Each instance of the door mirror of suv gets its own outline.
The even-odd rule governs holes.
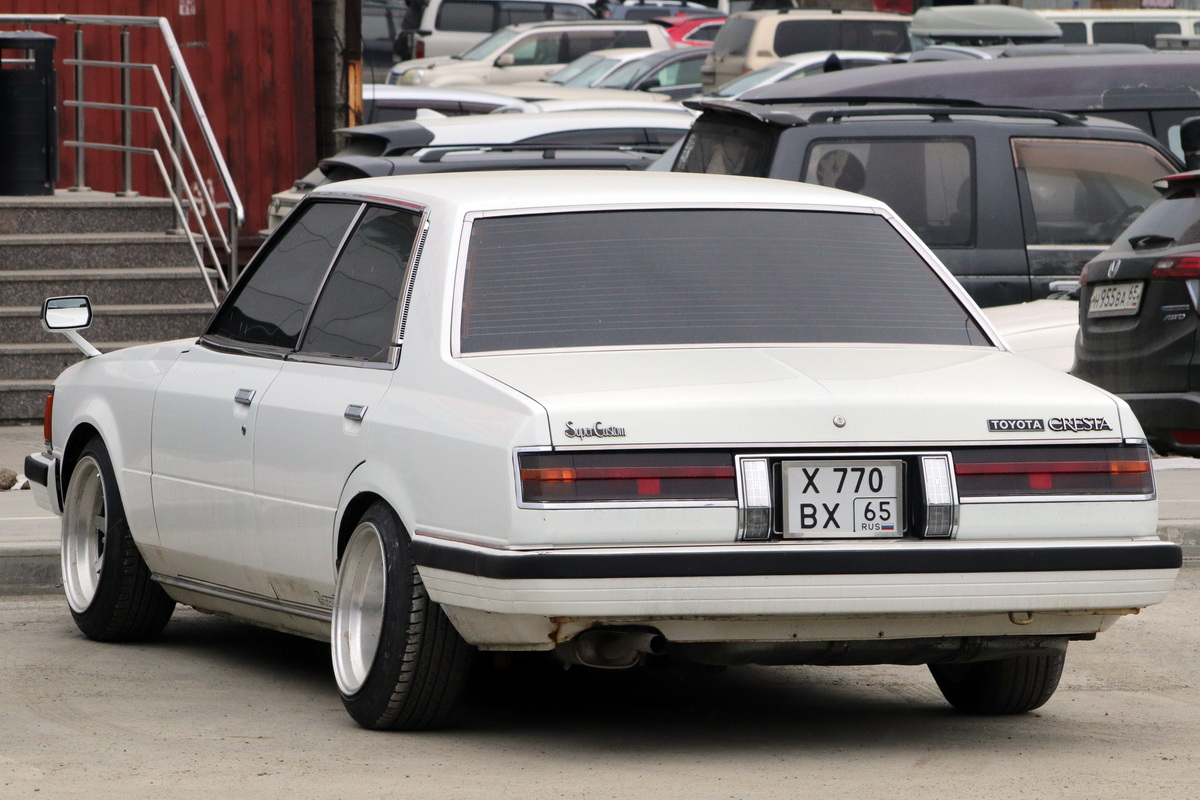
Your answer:
[[[504,53],[498,57],[494,65],[501,68],[514,66],[515,62],[515,56],[511,53]]]
[[[1185,165],[1188,170],[1200,169],[1200,117],[1189,117],[1182,122],[1180,128],[1180,142],[1184,155]]]

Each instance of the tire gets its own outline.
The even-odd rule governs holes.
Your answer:
[[[143,641],[157,636],[171,617],[176,604],[151,577],[150,571],[140,555],[128,526],[110,457],[102,441],[97,436],[86,444],[74,466],[64,492],[61,552],[64,591],[75,624],[86,637],[99,641]]]
[[[958,710],[965,713],[981,715],[1010,715],[1024,713],[1039,708],[1049,700],[1057,688],[1065,662],[1065,652],[1055,654],[1022,656],[998,660],[963,664],[930,664],[929,668],[945,699]]]
[[[360,519],[342,555],[335,586],[331,641],[334,671],[345,708],[356,722],[369,729],[426,730],[445,726],[455,710],[465,684],[474,650],[463,640],[440,607],[429,599],[411,555],[410,539],[392,508],[377,501]]]

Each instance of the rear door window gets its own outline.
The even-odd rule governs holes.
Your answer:
[[[1036,243],[1044,245],[1085,245],[1105,247],[1159,197],[1152,181],[1174,171],[1172,165],[1154,149],[1138,143],[1049,139],[1013,139],[1013,149],[1016,166],[1023,171],[1028,188],[1028,201],[1035,225]]]
[[[395,340],[399,299],[405,285],[420,219],[417,213],[389,208],[371,208],[365,214],[344,248],[324,285],[305,330],[300,351],[312,355],[386,363]]]
[[[805,182],[835,187],[876,198],[886,203],[931,247],[968,247],[975,242],[975,184],[973,142],[969,139],[931,139],[907,138],[890,140],[820,139],[810,145],[803,174]]]
[[[795,20],[781,22],[776,30],[773,46],[775,52],[779,57],[804,52],[840,49],[839,37],[840,29],[839,22],[832,20]]]
[[[252,263],[243,277],[235,286],[205,334],[205,339],[220,347],[277,349],[286,352],[294,349],[317,293],[359,209],[360,204],[321,202],[312,204],[289,215],[285,232],[273,241],[272,246]]]

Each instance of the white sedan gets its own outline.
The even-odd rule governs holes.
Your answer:
[[[445,724],[458,699],[474,651],[550,651],[565,663],[614,668],[663,659],[704,664],[927,664],[949,703],[968,713],[1015,714],[1041,706],[1056,689],[1069,641],[1092,639],[1123,616],[1165,599],[1181,564],[1181,548],[1156,537],[1157,504],[1148,448],[1127,404],[1105,392],[1008,352],[971,300],[909,228],[876,200],[808,184],[737,177],[662,173],[514,172],[350,181],[317,188],[262,247],[200,338],[96,354],[78,332],[91,318],[86,297],[47,300],[43,319],[93,355],[61,374],[47,409],[48,447],[25,461],[42,504],[63,515],[63,585],[76,625],[94,640],[147,640],[166,626],[175,603],[330,642],[336,682],[348,712],[366,728],[426,728]]]

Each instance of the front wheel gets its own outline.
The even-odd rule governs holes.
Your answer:
[[[472,652],[440,607],[429,599],[410,553],[410,541],[394,511],[383,502],[375,502],[360,519],[341,557],[335,587],[331,641],[334,672],[345,708],[358,723],[366,728],[416,730],[443,727],[454,710],[465,683]]]
[[[85,444],[73,468],[64,493],[61,552],[64,589],[70,610],[77,626],[88,638],[100,641],[137,641],[152,638],[161,632],[173,613],[175,603],[153,579],[137,548],[127,523],[111,460],[102,441],[97,437]]]
[[[1010,715],[1028,712],[1040,707],[1048,701],[1058,686],[1065,662],[1065,652],[1043,655],[1031,655],[965,664],[930,664],[929,669],[947,701],[960,712],[981,715]]]

